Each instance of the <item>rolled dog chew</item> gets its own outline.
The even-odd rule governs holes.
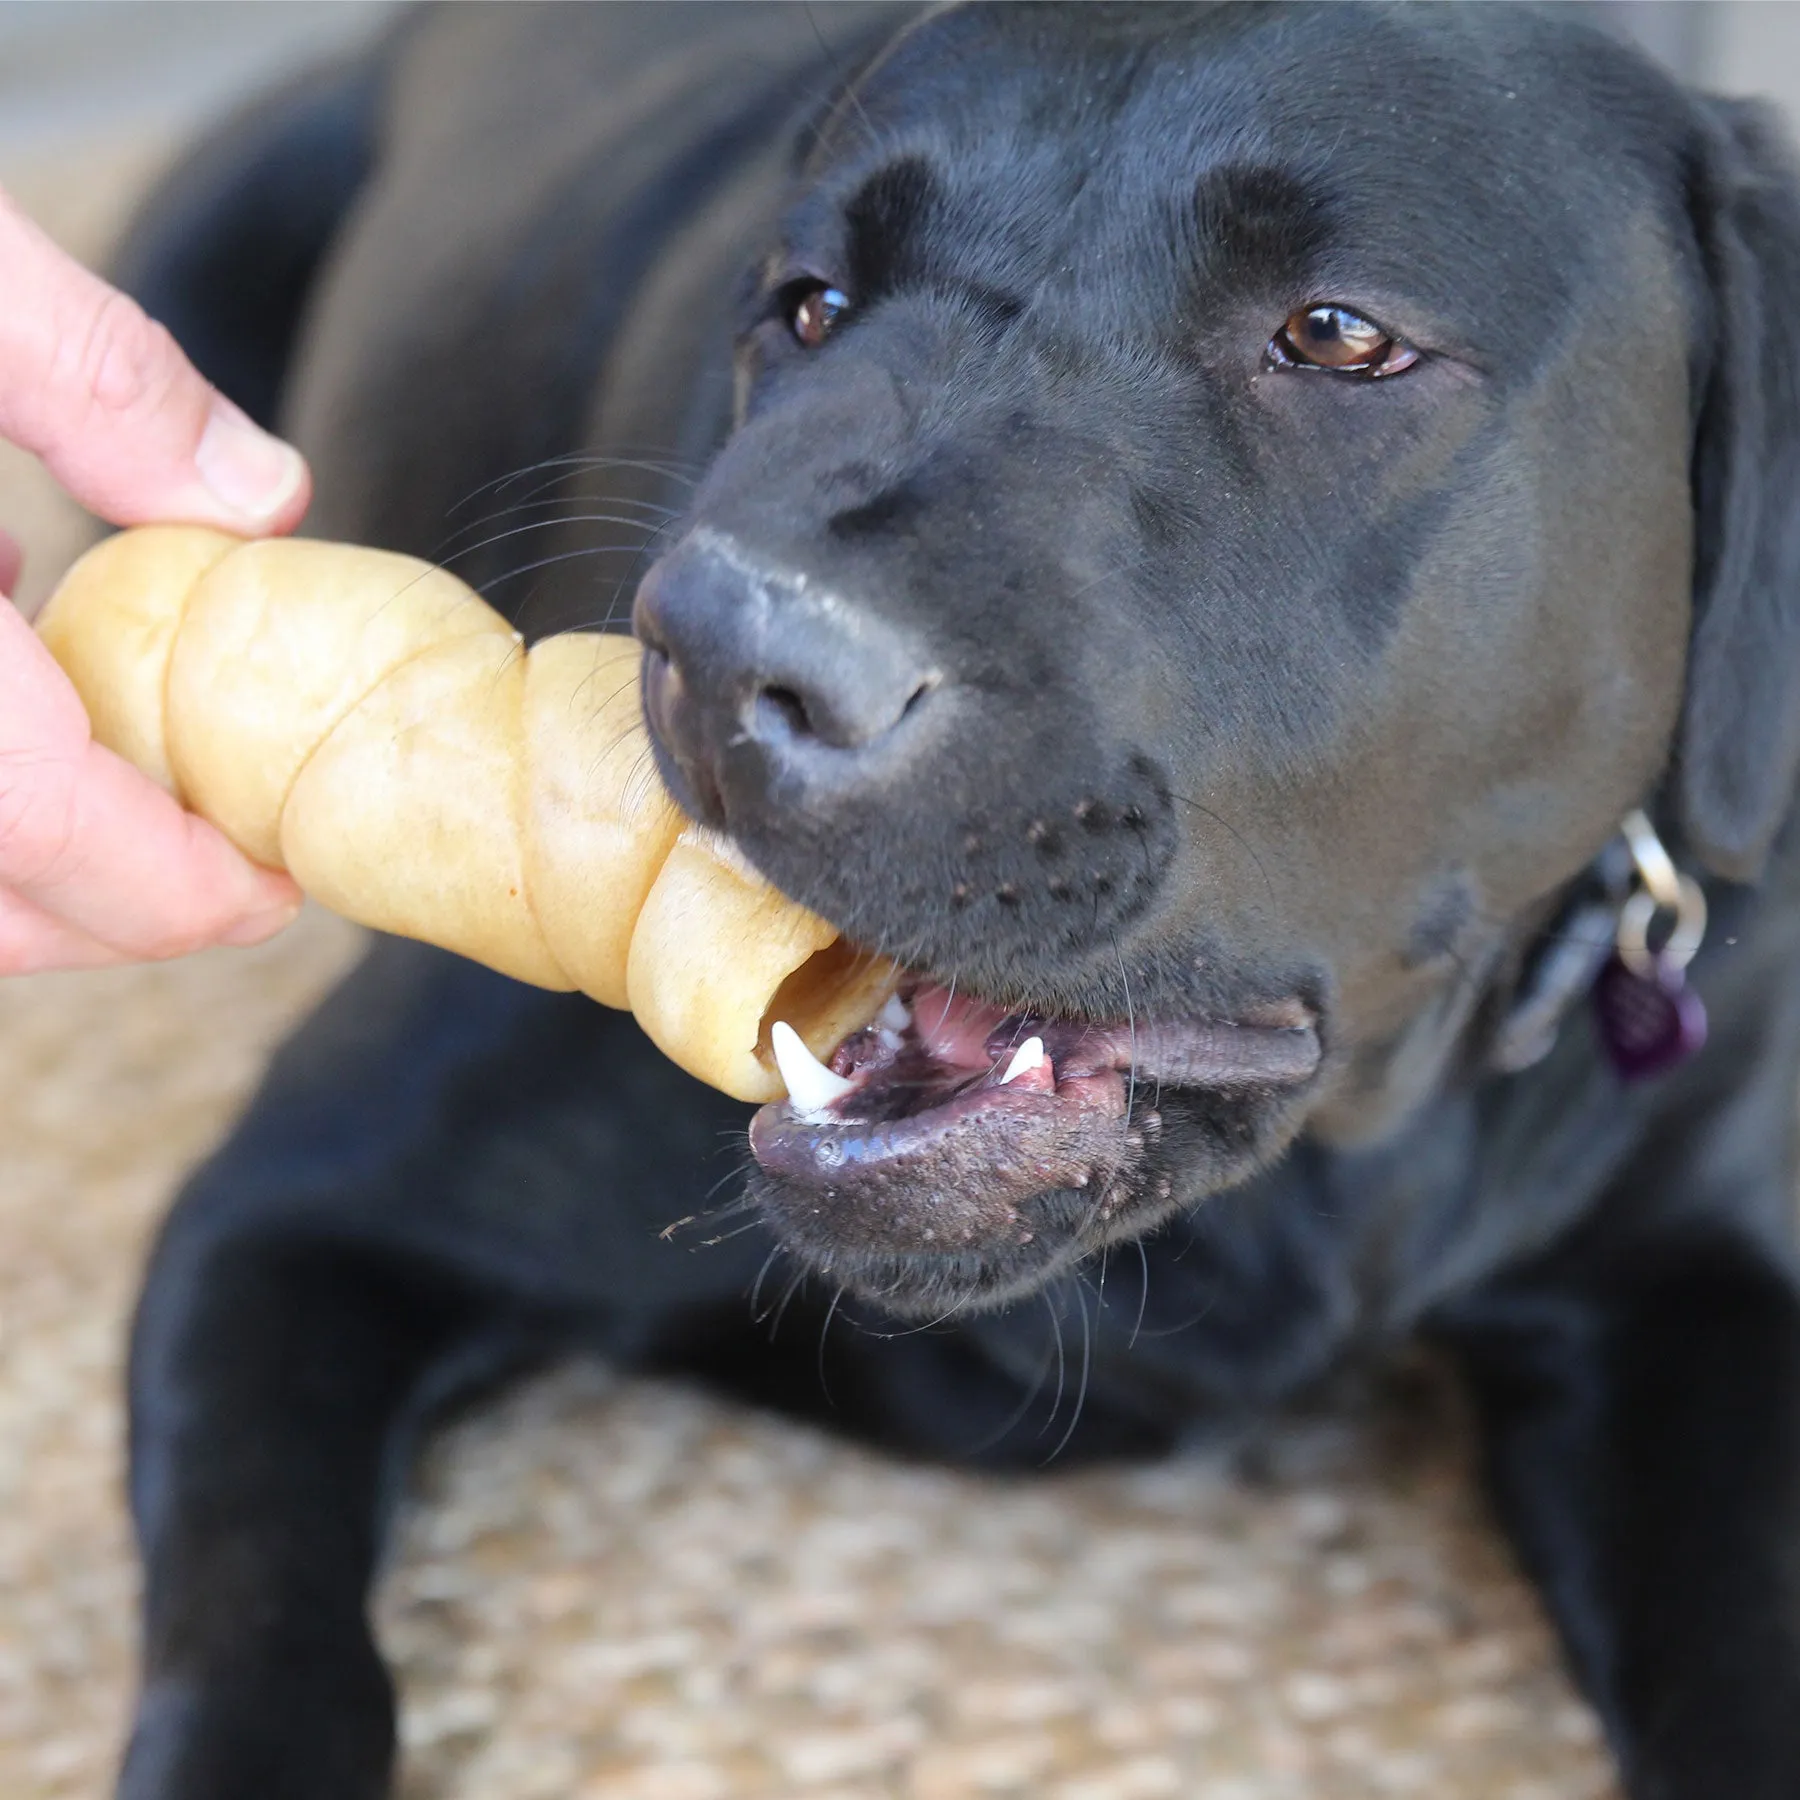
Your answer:
[[[99,741],[133,762],[263,865],[287,869],[307,892],[355,921],[454,950],[525,981],[630,1008],[659,1047],[692,1075],[744,1101],[782,1097],[770,1033],[784,1019],[818,1058],[871,1018],[896,984],[895,966],[848,946],[833,927],[768,887],[726,842],[682,819],[656,776],[637,702],[638,644],[623,636],[573,632],[531,646],[461,581],[433,565],[391,553],[303,540],[244,541],[204,528],[154,525],[103,540],[72,568],[37,620],[42,639],[79,689]]]

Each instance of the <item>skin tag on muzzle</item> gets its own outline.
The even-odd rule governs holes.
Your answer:
[[[1657,959],[1653,975],[1637,974],[1617,953],[1609,959],[1596,980],[1592,995],[1597,1030],[1611,1062],[1623,1081],[1634,1082],[1656,1076],[1680,1064],[1702,1047],[1707,1036],[1707,1015],[1700,995],[1687,984],[1682,969],[1665,959]]]

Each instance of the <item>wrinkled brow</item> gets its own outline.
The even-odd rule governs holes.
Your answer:
[[[1208,170],[1196,183],[1192,214],[1193,252],[1201,273],[1206,277],[1247,279],[1260,285],[1283,287],[1304,282],[1330,233],[1330,208],[1325,196],[1288,172],[1264,165],[1232,162]]]
[[[851,195],[843,207],[846,267],[856,295],[866,298],[885,293],[926,273],[920,266],[922,236],[928,220],[941,199],[936,177],[923,156],[904,156],[871,173]]]

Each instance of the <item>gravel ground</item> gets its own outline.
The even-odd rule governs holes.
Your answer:
[[[1456,1408],[1428,1373],[1397,1379],[1374,1403],[1287,1424],[1250,1458],[1011,1483],[896,1465],[682,1390],[574,1368],[534,1382],[447,1433],[430,1455],[377,1611],[407,1698],[405,1800],[1159,1800],[1203,1792],[1211,1799],[1603,1800],[1615,1794],[1589,1716],[1570,1692],[1538,1613],[1474,1497]],[[227,1125],[273,1042],[355,953],[355,931],[312,914],[275,945],[162,967],[0,985],[0,1793],[12,1800],[66,1800],[105,1792],[128,1702],[134,1580],[119,1495],[118,1354],[144,1239],[176,1181]],[[69,243],[92,255],[161,151],[142,140],[0,162],[0,176]],[[20,459],[0,455],[0,518],[27,541],[34,595],[80,544],[87,528]]]

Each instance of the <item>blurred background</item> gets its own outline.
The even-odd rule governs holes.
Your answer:
[[[1474,1493],[1455,1397],[1424,1362],[1286,1421],[1233,1457],[1188,1457],[1156,1469],[1010,1483],[895,1466],[679,1390],[574,1369],[540,1380],[452,1431],[428,1458],[379,1607],[405,1696],[406,1800],[1176,1800],[1204,1791],[1209,1800],[1606,1800],[1615,1793],[1594,1730]],[[226,1127],[275,1040],[356,955],[354,929],[312,913],[276,944],[158,968],[0,982],[0,1792],[10,1800],[65,1800],[107,1793],[129,1699],[135,1577],[120,1498],[119,1357],[142,1245],[175,1183]],[[97,263],[143,187],[192,134],[288,71],[350,50],[394,14],[375,0],[0,2],[0,182],[66,246]],[[1585,7],[1702,86],[1772,96],[1800,118],[1800,4],[1618,2]],[[0,445],[0,521],[26,544],[28,610],[93,531],[27,460]]]

